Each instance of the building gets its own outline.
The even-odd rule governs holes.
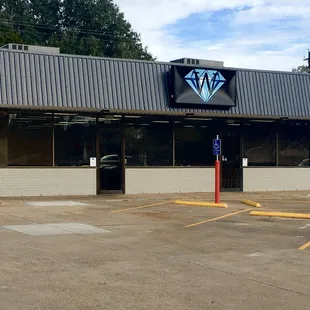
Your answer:
[[[106,192],[122,192],[126,194],[180,192],[214,192],[214,156],[212,152],[212,141],[218,133],[222,141],[221,166],[221,190],[247,191],[310,190],[309,152],[310,148],[310,74],[227,68],[223,63],[179,60],[168,63],[63,55],[54,50],[46,53],[43,47],[34,51],[29,48],[13,49],[9,45],[0,51],[0,196],[93,195]]]

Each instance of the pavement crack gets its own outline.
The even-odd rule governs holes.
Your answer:
[[[13,217],[21,219],[27,221],[37,224],[42,224],[39,222],[35,221],[28,218],[16,215],[11,213],[1,212],[0,213],[2,214]]]
[[[252,278],[239,273],[233,272],[218,268],[208,265],[193,261],[185,259],[182,259],[172,256],[157,254],[153,252],[149,252],[143,251],[142,253],[146,255],[150,255],[154,257],[167,259],[174,260],[184,263],[189,263],[196,266],[204,268],[208,268],[208,269],[230,275],[236,276],[253,282],[271,287],[280,290],[296,294],[307,297],[310,297],[310,294],[308,294],[301,292],[293,290],[287,288],[263,281]],[[116,243],[118,242],[110,242],[112,241],[105,240],[105,242],[126,248],[131,250],[135,250],[135,249],[127,245]]]
[[[189,260],[182,259],[175,257],[171,256],[161,255],[149,252],[148,255],[151,255],[157,257],[169,259],[172,259],[180,262],[189,263],[196,266],[210,269],[219,272],[226,274],[237,276],[248,280],[257,283],[265,285],[274,288],[296,294],[308,297],[310,297],[310,294],[308,294],[301,292],[289,289],[285,287],[280,286],[270,283],[252,278],[238,273],[232,272],[222,269],[221,269],[204,264]]]

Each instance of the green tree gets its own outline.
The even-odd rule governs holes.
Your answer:
[[[36,44],[38,39],[36,30],[34,27],[34,20],[31,14],[29,2],[26,0],[2,0],[0,7],[0,37],[3,38],[0,42],[1,45],[8,43],[19,43]]]
[[[293,67],[292,72],[298,72],[302,73],[305,72],[309,72],[309,70],[308,66],[302,65],[300,66],[296,67],[298,68],[294,68]]]
[[[114,3],[112,0],[1,0],[0,5],[0,44],[3,45],[7,43],[21,43],[48,46],[56,46],[60,47],[63,53],[77,54],[97,56],[151,60],[156,59],[149,52],[147,48],[142,44],[140,35],[132,29],[131,24],[125,20],[124,15]]]
[[[1,22],[0,33],[0,46],[2,46],[7,43],[10,42],[21,43],[21,38],[19,33],[14,30],[13,25],[9,22],[5,22],[6,19],[7,21],[9,17],[7,13],[5,12],[0,12],[0,20],[3,20],[2,24]]]

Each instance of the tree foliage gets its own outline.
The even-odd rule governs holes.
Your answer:
[[[123,58],[150,60],[154,60],[154,57],[149,52],[147,48],[142,45],[140,35],[132,29],[131,24],[125,20],[124,15],[114,3],[110,0],[0,0],[0,46],[10,43],[20,43],[47,46],[56,46],[61,48],[62,53]]]
[[[294,68],[293,67],[292,72],[297,72],[301,73],[305,72],[308,73],[309,71],[308,66],[302,65],[300,66],[296,67],[298,68]]]

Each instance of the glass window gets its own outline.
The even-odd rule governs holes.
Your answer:
[[[8,141],[7,137],[8,129],[8,115],[6,111],[0,110],[0,167],[6,167],[8,164]]]
[[[19,114],[9,114],[8,139],[8,164],[12,166],[50,166],[53,164],[52,127],[52,115],[36,114],[25,114],[21,113]]]
[[[54,117],[55,163],[56,166],[90,166],[90,157],[96,157],[96,119],[94,118],[72,115],[63,115],[55,114]]]
[[[278,156],[279,166],[298,166],[302,167],[309,166],[309,130],[305,124],[290,124],[289,126],[283,127],[279,130]]]
[[[175,166],[210,166],[214,165],[215,156],[213,155],[212,142],[215,137],[215,131],[212,127],[208,127],[202,123],[200,125],[196,124],[192,125],[180,124],[177,123],[175,126]]]
[[[248,166],[276,166],[276,128],[272,124],[266,123],[262,123],[260,124],[253,124],[244,127],[243,140],[243,150],[244,148],[243,157],[248,158]]]
[[[125,129],[126,151],[125,157],[127,166],[172,166],[172,125],[168,122],[147,121],[139,120],[140,123],[133,124],[127,124]]]
[[[122,135],[121,124],[120,119],[115,118],[113,119],[99,119],[100,137],[99,146],[100,158],[99,162],[100,172],[100,186],[101,190],[116,190],[118,191],[122,189],[122,146],[121,139]]]

